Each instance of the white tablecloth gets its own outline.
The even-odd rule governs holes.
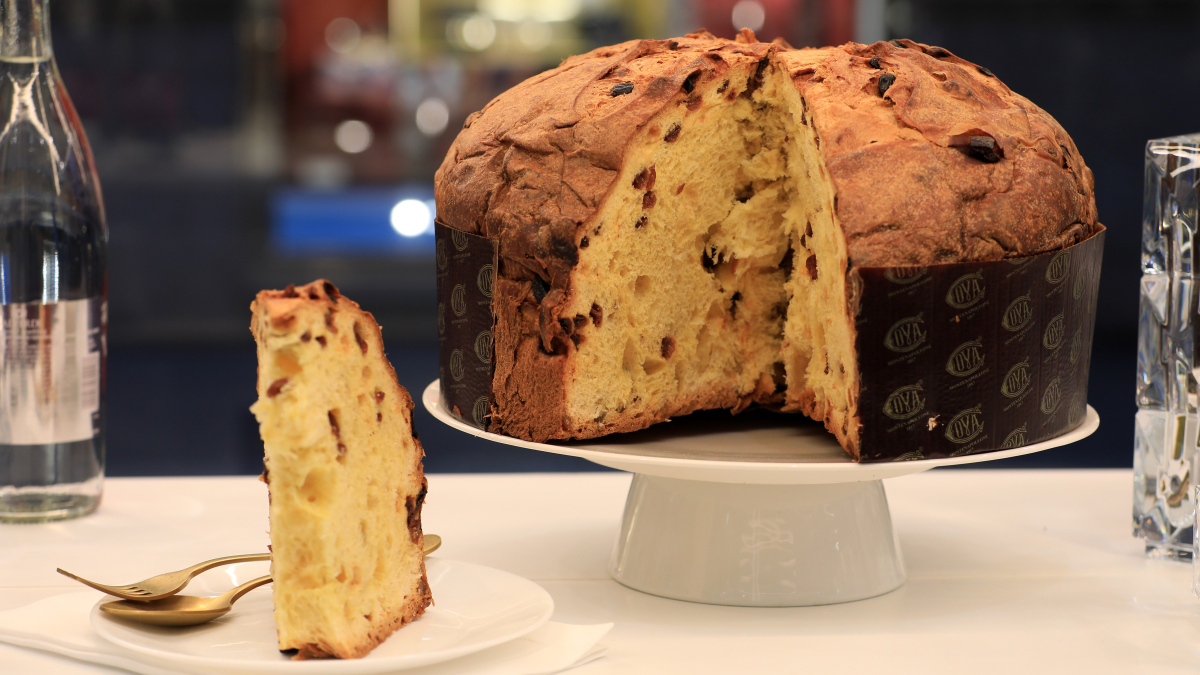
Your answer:
[[[576,624],[616,623],[602,643],[609,648],[607,657],[573,671],[580,674],[837,672],[842,673],[1167,673],[1200,672],[1200,603],[1191,592],[1191,565],[1145,558],[1141,541],[1130,536],[1131,473],[1118,470],[1050,471],[941,470],[885,481],[910,580],[899,590],[874,599],[827,607],[760,609],[708,606],[657,598],[628,589],[607,578],[606,563],[618,528],[630,477],[627,473],[431,475],[424,528],[445,538],[439,556],[495,567],[532,579],[548,590],[556,602],[555,620]],[[87,518],[41,525],[0,525],[0,612],[81,587],[54,572],[58,566],[92,579],[126,582],[223,554],[265,550],[268,542],[266,488],[252,477],[109,479],[100,512]],[[0,673],[51,675],[116,672],[0,644]]]

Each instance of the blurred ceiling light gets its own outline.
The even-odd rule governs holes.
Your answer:
[[[473,14],[461,22],[461,38],[464,45],[475,51],[481,51],[487,48],[494,42],[496,35],[496,27],[491,18],[482,14]]]
[[[367,124],[358,120],[345,120],[336,127],[334,136],[336,145],[343,151],[349,154],[358,154],[369,148],[373,140],[373,132]]]
[[[732,22],[735,30],[739,30],[744,27],[756,31],[762,30],[765,20],[765,8],[761,3],[755,0],[741,0],[733,7],[732,14]]]
[[[390,212],[390,222],[393,229],[399,234],[406,237],[413,237],[421,235],[429,229],[432,219],[432,212],[425,202],[415,199],[406,199],[397,203]]]
[[[481,11],[498,20],[518,22],[528,19],[545,22],[567,21],[575,18],[581,10],[580,0],[478,0],[478,6]]]
[[[449,109],[445,102],[438,98],[428,98],[421,102],[417,108],[415,118],[416,124],[421,133],[431,137],[439,134],[446,129],[449,119]]]
[[[362,31],[358,24],[350,18],[341,17],[333,20],[325,27],[325,40],[330,49],[340,54],[348,54],[358,46],[362,36]]]
[[[517,29],[518,39],[525,48],[531,51],[539,51],[547,47],[551,40],[553,33],[552,27],[544,22],[533,20],[526,20],[518,24]]]

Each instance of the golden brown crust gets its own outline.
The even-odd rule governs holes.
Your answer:
[[[987,70],[939,48],[903,40],[866,45],[848,44],[836,49],[783,51],[779,56],[802,95],[837,193],[837,214],[844,231],[853,266],[921,265],[952,262],[996,260],[1065,248],[1091,235],[1097,222],[1093,178],[1068,135],[1049,114],[1013,92]]]
[[[491,404],[491,429],[499,433],[541,441],[560,437],[564,412],[563,370],[565,359],[544,353],[540,346],[538,321],[529,281],[515,281],[501,277],[497,279],[493,288],[496,321],[493,328],[494,344],[493,354],[494,364]]]

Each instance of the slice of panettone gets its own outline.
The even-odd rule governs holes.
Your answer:
[[[258,346],[258,401],[250,408],[258,420],[265,449],[265,480],[269,485],[273,591],[280,650],[297,650],[296,658],[324,657],[361,658],[401,626],[421,616],[432,600],[425,572],[420,514],[427,487],[422,464],[423,450],[412,429],[412,401],[385,356],[380,328],[371,316],[324,279],[303,286],[261,291],[252,305],[252,330]]]

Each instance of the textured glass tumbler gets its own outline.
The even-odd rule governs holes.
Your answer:
[[[1200,551],[1196,551],[1196,544],[1200,542],[1200,538],[1194,538],[1193,551],[1193,593],[1200,598]],[[1200,485],[1197,485],[1193,495],[1199,504],[1200,502]]]
[[[1200,134],[1149,141],[1146,147],[1137,379],[1137,403],[1134,462],[1133,534],[1144,539],[1148,555],[1186,560],[1193,558],[1193,527],[1195,519],[1195,461],[1199,426],[1197,412],[1197,345],[1193,331],[1197,316],[1197,280],[1194,269],[1193,241],[1197,232],[1197,198],[1200,181]]]

